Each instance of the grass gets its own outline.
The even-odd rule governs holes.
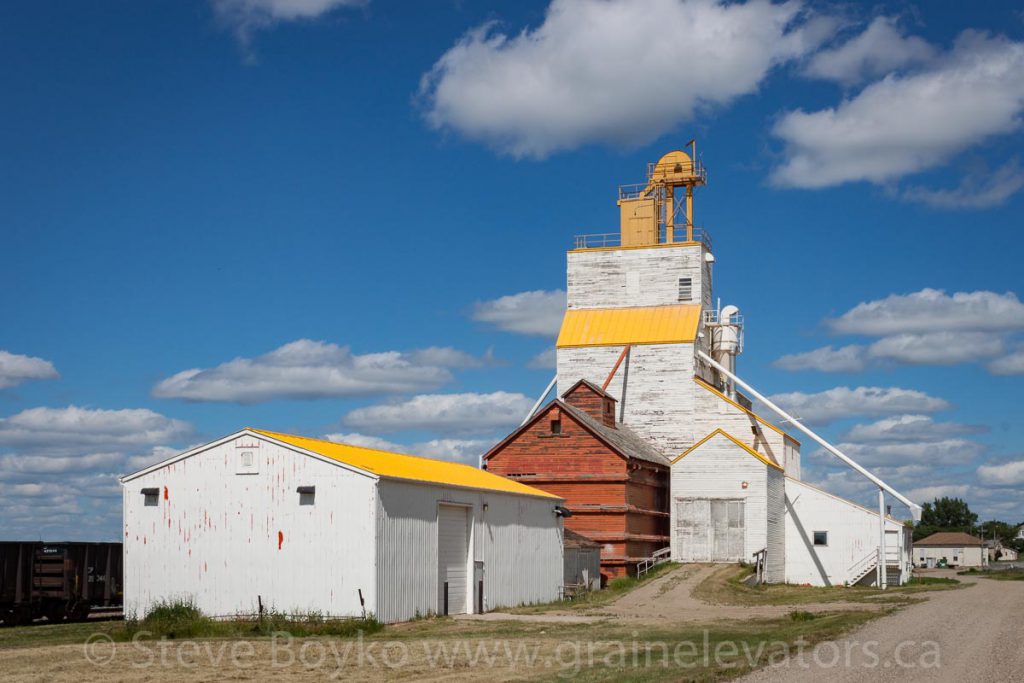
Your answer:
[[[599,591],[589,591],[573,598],[546,603],[519,606],[502,611],[514,614],[535,614],[553,611],[568,611],[589,609],[602,606],[614,601],[647,583],[680,566],[676,563],[667,562],[654,567],[641,578],[631,577],[622,577],[614,579],[608,583],[607,587]],[[674,583],[663,587],[662,592],[671,588]],[[682,580],[683,576],[679,576],[675,581]]]
[[[984,570],[971,569],[958,572],[958,575],[976,576],[990,579],[1006,581],[1024,581],[1024,569],[990,570]]]
[[[743,581],[752,573],[751,569],[729,565],[721,568],[698,585],[693,592],[694,597],[713,604],[746,605],[795,605],[837,602],[894,603],[907,602],[914,593],[961,588],[965,585],[953,579],[935,577],[913,577],[904,587],[893,586],[884,591],[877,588],[860,586],[846,587],[817,587],[780,584],[749,586]]]

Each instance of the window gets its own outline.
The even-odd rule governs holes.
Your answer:
[[[255,452],[246,450],[238,453],[237,460],[237,465],[236,474],[258,474],[258,460],[255,456]]]
[[[555,419],[550,422],[550,430],[552,435],[558,435],[562,433],[562,424],[560,419]]]
[[[692,278],[680,278],[678,282],[679,290],[678,301],[692,301]]]
[[[815,546],[828,546],[828,531],[814,531],[813,534],[813,542]]]
[[[300,486],[296,488],[299,495],[299,506],[309,506],[314,505],[315,499],[315,486]]]
[[[159,502],[159,489],[155,487],[150,488],[144,488],[140,491],[143,494],[145,506],[158,506]]]

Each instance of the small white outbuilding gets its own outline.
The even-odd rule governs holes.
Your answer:
[[[256,613],[260,608],[340,617],[372,614],[385,623],[408,620],[419,614],[457,614],[557,599],[563,579],[562,500],[547,492],[462,464],[247,428],[122,478],[124,527],[124,588],[126,613],[143,615],[156,601],[188,597],[207,614],[221,616]]]

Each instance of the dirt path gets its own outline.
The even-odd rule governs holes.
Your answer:
[[[894,615],[871,623],[835,643],[825,643],[799,661],[795,657],[782,665],[769,667],[741,679],[747,683],[796,682],[818,682],[827,679],[831,683],[862,683],[866,678],[875,681],[999,683],[1024,680],[1024,650],[1021,646],[1021,635],[1024,631],[1024,582],[1002,581],[958,577],[966,583],[978,583],[968,589],[921,594],[927,601],[907,608]]]

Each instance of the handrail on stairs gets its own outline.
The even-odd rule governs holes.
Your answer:
[[[640,560],[637,564],[637,577],[640,578],[652,569],[652,568],[669,560],[671,553],[671,547],[665,547],[654,552],[650,557]]]
[[[756,583],[758,585],[764,584],[766,580],[766,570],[767,548],[760,549],[752,554],[754,559]]]
[[[848,574],[847,585],[854,585],[866,576],[872,570],[878,566],[879,556],[879,552],[877,548],[873,548],[867,555],[856,562],[850,568]]]

